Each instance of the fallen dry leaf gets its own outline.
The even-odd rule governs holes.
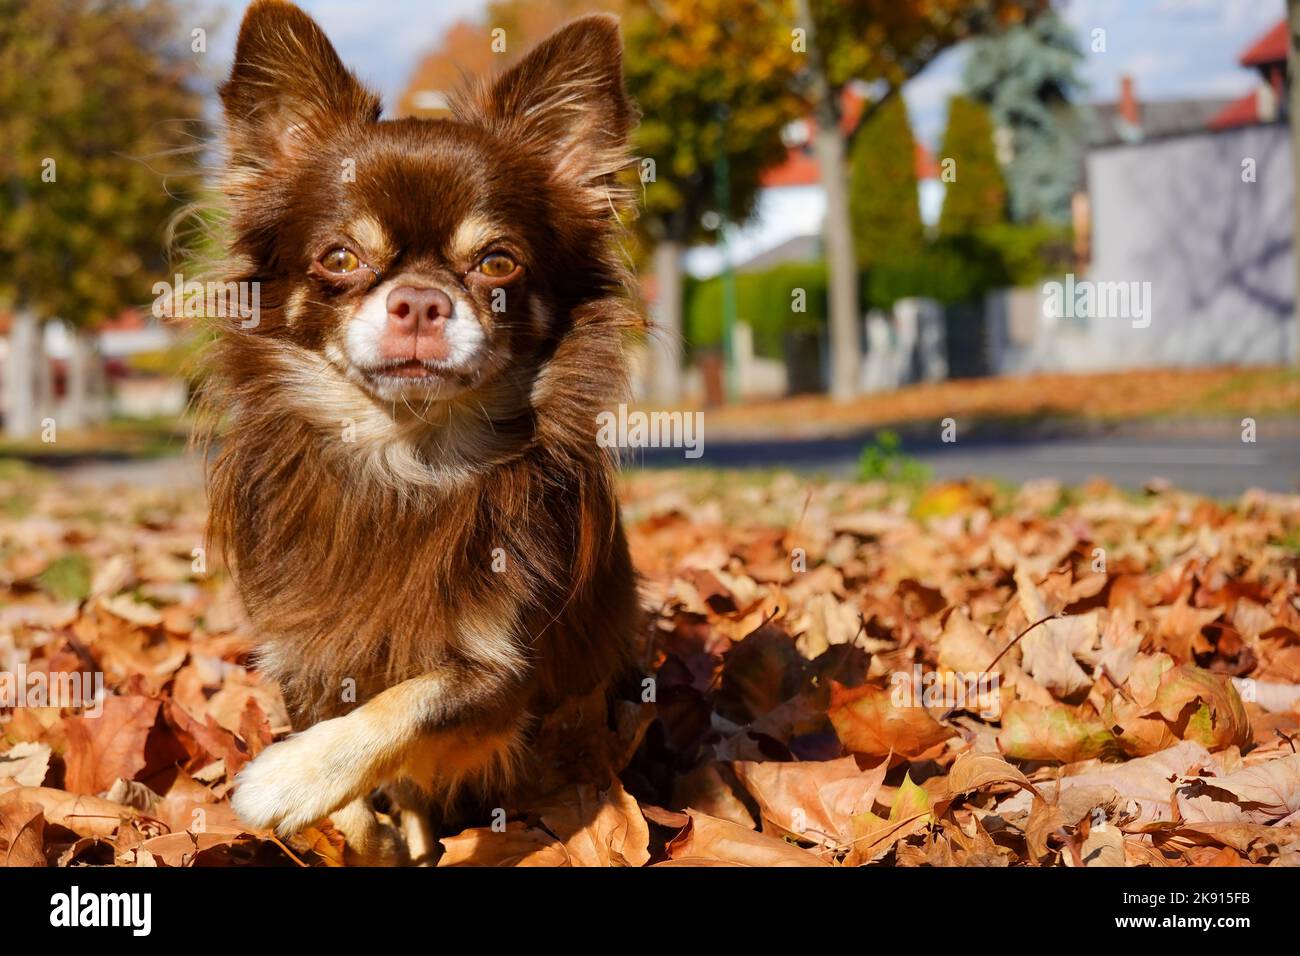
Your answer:
[[[1217,777],[1198,778],[1180,787],[1177,799],[1182,818],[1191,823],[1214,822],[1225,823],[1242,822],[1265,824],[1277,822],[1300,811],[1300,755],[1292,754]]]
[[[45,819],[40,805],[22,802],[13,795],[6,799],[0,799],[0,867],[44,867],[47,863],[44,850]]]
[[[65,719],[67,738],[67,763],[66,788],[73,793],[94,794],[107,790],[118,778],[133,779],[146,765],[146,741],[158,717],[160,701],[142,696],[129,697],[111,697],[104,701],[103,715],[96,717],[74,717]]]
[[[627,795],[618,781],[614,780],[608,789],[602,791],[591,785],[576,785],[552,796],[552,802],[537,810],[545,827],[559,839],[572,866],[643,866],[649,859],[647,825],[637,802]]]
[[[1046,707],[1017,700],[1005,710],[998,738],[999,748],[1009,757],[1022,760],[1054,760],[1068,763],[1100,756],[1114,746],[1114,736],[1100,718],[1080,713],[1077,708],[1062,704],[1054,704]]]
[[[954,735],[953,730],[941,724],[922,706],[898,706],[893,703],[892,690],[868,685],[850,689],[833,682],[828,715],[845,748],[853,752],[882,758],[894,753],[911,758],[920,758]]]
[[[770,823],[778,836],[788,835],[798,839],[834,847],[849,844],[853,837],[852,817],[870,811],[887,773],[887,760],[865,771],[859,767],[857,759],[851,756],[831,761],[790,763],[740,761],[733,765],[738,777],[757,801],[762,812],[765,833]]]
[[[501,832],[488,828],[467,829],[456,835],[441,839],[444,851],[437,865],[447,867],[460,866],[570,866],[570,857],[561,843],[544,830],[526,827],[523,823],[512,822]]]
[[[16,744],[5,753],[0,754],[0,780],[11,778],[22,786],[39,787],[43,783],[48,770],[51,753],[49,744],[30,742]]]
[[[690,824],[668,844],[668,850],[671,860],[679,864],[713,863],[757,867],[800,867],[829,865],[812,853],[785,840],[753,831],[733,823],[688,810]]]
[[[1294,596],[1294,556],[1283,543],[1300,539],[1300,496],[1251,492],[1222,504],[1159,486],[1137,501],[1100,484],[1072,490],[1041,482],[1010,490],[975,481],[920,488],[775,475],[645,472],[622,477],[627,536],[654,618],[628,698],[607,702],[598,690],[547,715],[539,732],[569,748],[575,766],[547,766],[528,805],[506,807],[498,825],[440,832],[441,866],[1175,866],[1300,864],[1300,808],[1294,752],[1300,745],[1300,604]],[[0,659],[24,661],[31,672],[103,671],[104,713],[34,706],[0,711],[0,841],[9,864],[40,866],[340,866],[353,858],[328,822],[282,842],[244,829],[229,807],[236,774],[289,727],[282,699],[255,668],[255,638],[225,568],[196,571],[190,554],[204,536],[201,488],[122,488],[93,498],[56,478],[0,471],[0,495],[23,499],[22,509],[0,513]],[[995,678],[991,708],[952,698],[948,680],[964,674]],[[934,699],[894,696],[920,673]],[[579,762],[604,782],[558,785]],[[54,592],[76,585],[75,600]]]

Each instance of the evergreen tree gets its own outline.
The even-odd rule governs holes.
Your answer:
[[[1077,71],[1083,57],[1074,32],[1055,10],[996,34],[973,39],[963,81],[970,95],[988,105],[996,127],[1009,132],[1009,157],[1004,157],[1011,196],[1011,211],[1015,221],[1045,220],[1060,223],[1069,222],[1071,198],[1081,182],[1085,132],[1082,116],[1073,104],[1082,87]]]
[[[915,163],[915,145],[905,104],[901,96],[893,95],[869,115],[854,141],[850,157],[850,212],[859,267],[865,270],[899,264],[916,258],[922,252],[923,238]]]
[[[941,150],[940,162],[946,184],[946,189],[938,230],[940,236],[973,235],[1006,220],[1007,189],[996,156],[993,127],[987,108],[968,97],[956,96],[950,102],[947,125]]]

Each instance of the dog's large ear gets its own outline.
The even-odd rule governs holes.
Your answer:
[[[484,125],[514,142],[521,149],[551,158],[557,179],[575,184],[598,185],[624,166],[633,114],[623,86],[621,44],[617,19],[609,15],[592,15],[575,20],[537,45],[522,60],[491,83],[469,91],[453,102],[453,113],[462,122]]]
[[[231,76],[219,90],[229,130],[228,139],[234,170],[264,171],[274,167],[281,159],[309,150],[313,140],[337,126],[375,121],[381,109],[379,97],[364,88],[344,65],[318,25],[295,5],[281,0],[254,0],[241,24]]]

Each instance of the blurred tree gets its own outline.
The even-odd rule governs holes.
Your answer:
[[[1016,222],[1043,220],[1063,224],[1070,221],[1072,195],[1080,187],[1082,147],[1086,137],[1083,117],[1073,104],[1082,86],[1077,72],[1082,58],[1075,32],[1056,11],[1050,10],[1028,22],[1011,26],[1000,34],[975,39],[965,69],[964,84],[970,95],[988,105],[996,125],[1009,135],[1004,161],[1011,192],[1011,213]]]
[[[853,141],[851,152],[850,188],[850,209],[858,266],[865,271],[883,264],[898,264],[919,256],[923,247],[923,228],[920,213],[915,154],[916,147],[905,103],[901,97],[891,97],[881,108],[872,112]]]
[[[69,416],[75,420],[85,383],[77,372],[90,368],[88,331],[131,306],[148,302],[165,265],[164,234],[186,174],[194,170],[194,130],[183,123],[201,116],[201,98],[188,84],[195,71],[188,30],[181,30],[168,0],[125,3],[109,0],[0,0],[0,207],[0,251],[7,265],[0,273],[0,306],[15,309],[15,324],[37,324],[58,316],[76,330],[69,385]],[[30,391],[13,390],[7,429],[28,432],[34,425]],[[36,342],[30,329],[17,334]],[[31,353],[16,360],[31,366]],[[17,374],[30,381],[31,368]]]
[[[626,84],[642,115],[635,142],[645,196],[638,231],[654,246],[658,338],[654,392],[661,402],[679,397],[683,292],[682,256],[689,243],[715,241],[722,219],[743,223],[752,213],[764,170],[782,161],[788,152],[780,134],[803,111],[800,101],[791,93],[794,61],[769,4],[761,0],[648,0],[629,4],[624,17]],[[730,177],[724,209],[715,172],[719,158],[725,159]]]
[[[858,307],[856,259],[850,211],[846,157],[854,130],[844,129],[842,110],[845,89],[854,79],[884,85],[885,94],[868,105],[856,129],[946,48],[968,37],[1023,18],[1047,6],[1047,0],[793,0],[792,45],[803,61],[798,86],[811,104],[816,130],[813,141],[827,198],[826,242],[830,274],[831,394],[845,400],[856,392],[861,354]]]
[[[997,159],[992,122],[986,107],[968,97],[956,96],[950,100],[946,130],[940,152],[941,168],[951,168],[951,176],[945,176],[946,188],[938,229],[939,236],[970,235],[1006,220],[1007,189]]]

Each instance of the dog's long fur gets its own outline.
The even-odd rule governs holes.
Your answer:
[[[450,121],[378,121],[378,101],[348,73],[315,23],[289,3],[257,0],[243,22],[232,76],[221,90],[228,123],[225,189],[233,215],[228,280],[261,282],[262,313],[256,328],[241,328],[237,318],[218,323],[206,399],[222,425],[209,475],[212,537],[226,555],[262,645],[260,665],[280,683],[299,734],[267,749],[238,777],[234,808],[248,822],[290,833],[332,813],[364,860],[384,858],[365,795],[381,785],[446,801],[465,789],[484,796],[506,790],[529,760],[531,723],[566,700],[607,684],[627,662],[639,628],[634,576],[620,524],[611,452],[595,443],[597,412],[623,397],[625,337],[643,324],[625,295],[628,279],[617,241],[628,198],[613,177],[624,166],[632,112],[622,89],[618,33],[612,17],[586,17],[552,36],[501,78],[463,93]],[[451,282],[463,250],[478,229],[503,229],[526,267],[503,316],[486,307],[490,289],[467,279],[457,289],[487,331],[491,354],[454,395],[390,401],[374,393],[343,357],[344,330],[381,281],[405,274]],[[311,263],[322,237],[345,232],[378,263],[369,275],[334,286],[313,277]],[[355,183],[338,174],[346,159],[355,161]]]

